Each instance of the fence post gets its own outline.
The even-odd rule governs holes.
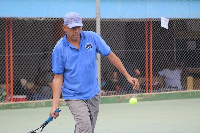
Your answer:
[[[97,32],[100,36],[100,0],[96,0],[96,34]],[[97,54],[97,73],[98,75],[99,87],[101,91],[101,58],[100,54]]]
[[[6,89],[6,102],[9,102],[9,73],[8,58],[8,30],[7,23],[7,19],[6,17],[4,21],[5,25],[5,75]]]
[[[13,49],[12,50],[13,46],[12,33],[12,18],[10,18],[10,101],[13,102],[13,53],[12,55],[13,51],[12,53]]]

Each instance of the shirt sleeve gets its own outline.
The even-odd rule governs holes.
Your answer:
[[[62,48],[61,48],[56,45],[54,48],[52,55],[52,70],[54,74],[63,74],[64,72],[63,58],[62,53]]]
[[[111,53],[111,49],[110,48],[102,38],[99,34],[95,33],[94,35],[94,39],[97,47],[97,53],[99,53],[103,56],[107,56]]]
[[[165,70],[162,70],[157,73],[161,76],[165,76]]]

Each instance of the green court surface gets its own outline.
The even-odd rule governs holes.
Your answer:
[[[200,133],[200,99],[183,99],[181,100],[171,100],[151,101],[147,101],[139,102],[133,106],[128,103],[124,103],[102,104],[100,106],[100,111],[95,130],[95,133]],[[35,128],[43,122],[47,118],[51,108],[49,107],[43,107],[39,108],[17,109],[0,110],[0,127],[0,133],[25,133]],[[60,106],[61,110],[60,116],[55,120],[51,122],[44,128],[43,133],[73,133],[74,127],[74,121],[72,116],[69,111],[67,106]]]

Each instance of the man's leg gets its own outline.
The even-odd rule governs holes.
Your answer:
[[[74,117],[74,119],[76,123],[75,128],[75,132],[73,133],[92,133],[92,127],[91,123],[90,110],[88,108],[88,103],[83,100],[66,100],[66,103],[69,108],[71,112]]]
[[[88,100],[86,100],[88,104],[89,109],[91,114],[91,119],[92,129],[92,133],[94,133],[94,129],[96,124],[97,118],[99,111],[100,98],[100,94],[99,92],[96,96]]]
[[[96,125],[97,118],[99,111],[100,98],[100,94],[99,92],[96,96],[88,100],[66,100],[66,103],[74,117],[76,124],[75,129],[75,133],[94,133],[95,123]]]

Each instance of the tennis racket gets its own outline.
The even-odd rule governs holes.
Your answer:
[[[40,132],[41,133],[44,128],[53,118],[52,116],[48,116],[50,117],[42,124],[37,128],[27,133],[36,133],[36,131],[40,129],[39,133]],[[57,108],[55,112],[56,113],[60,112],[62,110],[58,108]]]

